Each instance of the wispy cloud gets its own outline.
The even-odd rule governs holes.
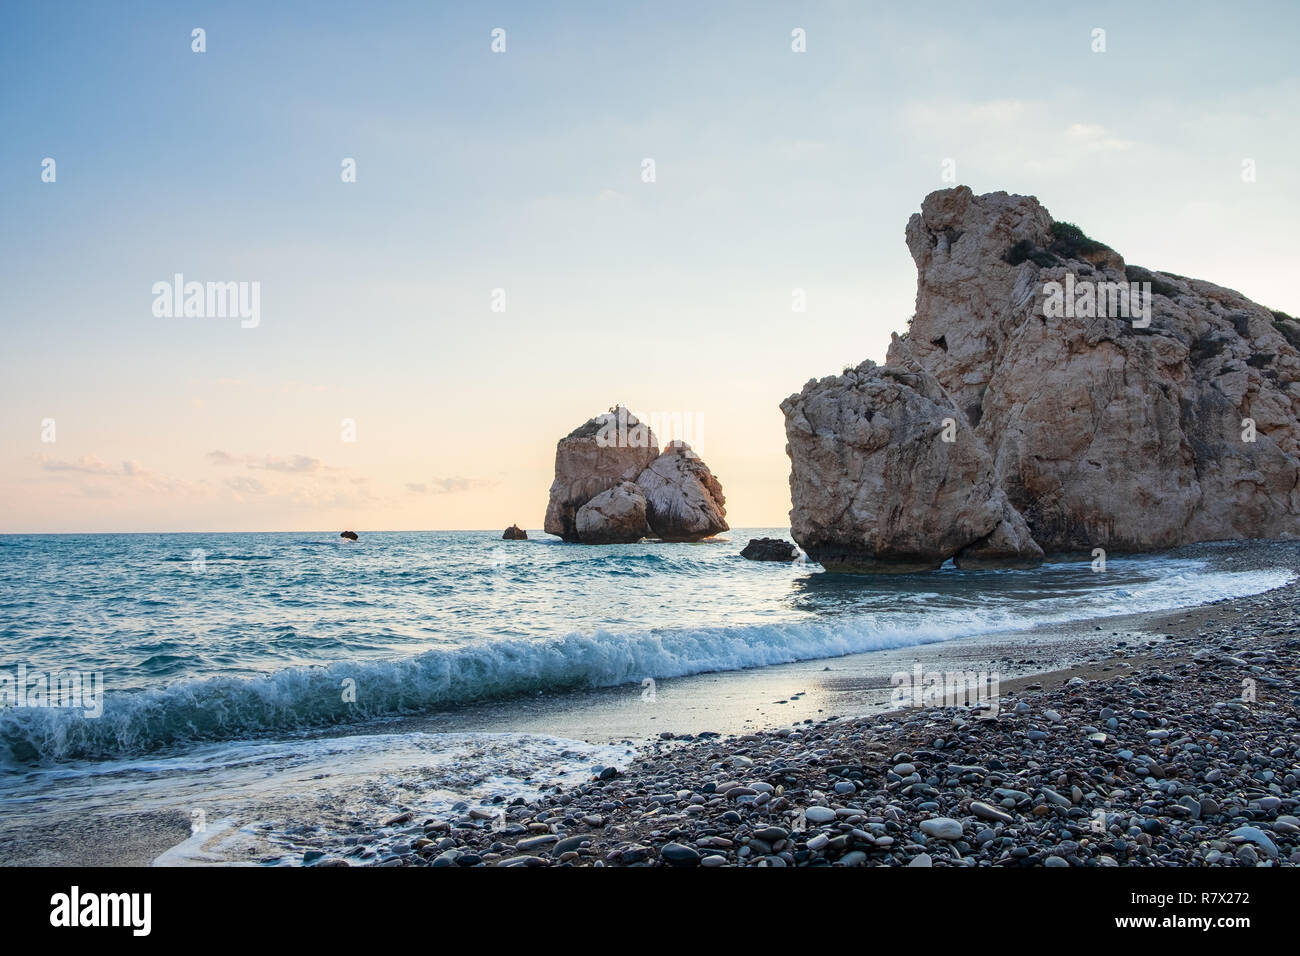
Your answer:
[[[222,450],[215,450],[208,453],[207,458],[211,464],[222,467],[243,465],[250,469],[262,470],[293,474],[301,474],[314,473],[328,470],[320,459],[305,455],[292,455],[283,457],[247,455],[233,455]]]
[[[82,474],[121,483],[122,489],[151,493],[176,493],[192,496],[200,494],[206,490],[204,484],[173,477],[150,469],[137,460],[125,460],[116,468],[94,455],[83,455],[74,460],[58,459],[41,454],[37,459],[43,471],[53,473],[63,479],[71,479]],[[80,484],[81,490],[91,497],[109,497],[112,493],[106,490],[101,481],[90,485]]]
[[[442,477],[434,478],[427,482],[411,482],[406,484],[407,490],[415,494],[444,495],[491,488],[496,486],[497,482],[485,479],[461,477]]]
[[[113,475],[122,473],[96,456],[92,455],[84,455],[72,461],[57,459],[41,454],[38,459],[43,470],[51,472],[71,472],[87,474],[108,475]]]

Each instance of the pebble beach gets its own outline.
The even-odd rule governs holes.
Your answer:
[[[1295,583],[1269,592],[1163,615],[1146,623],[1154,640],[1097,656],[1086,664],[1004,683],[996,713],[977,707],[924,707],[860,717],[833,716],[749,735],[663,733],[624,768],[599,768],[586,783],[545,793],[540,799],[456,806],[459,815],[438,819],[400,812],[334,850],[309,854],[308,865],[453,866],[742,866],[1087,867],[1146,866],[1288,867],[1300,863],[1300,682],[1300,621]],[[1265,554],[1295,563],[1295,546],[1280,544]]]

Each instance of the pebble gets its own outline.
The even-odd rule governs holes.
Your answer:
[[[961,823],[953,819],[940,817],[921,821],[920,826],[921,831],[929,836],[945,840],[957,840],[962,838],[963,830]]]
[[[693,866],[701,863],[701,856],[698,851],[690,847],[677,843],[668,843],[660,849],[660,857],[674,866]]]

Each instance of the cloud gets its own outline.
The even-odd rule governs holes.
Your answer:
[[[221,467],[227,467],[243,464],[246,468],[293,474],[313,473],[327,470],[320,458],[303,455],[292,455],[287,457],[244,455],[232,455],[222,450],[216,450],[208,453],[207,458],[211,464]]]
[[[1086,169],[1095,174],[1095,165],[1102,156],[1133,152],[1150,153],[1150,148],[1138,141],[1123,138],[1110,128],[1097,123],[1065,122],[1055,104],[1040,100],[999,99],[983,101],[957,100],[945,102],[910,101],[898,108],[903,126],[924,143],[927,149],[940,156],[955,158],[958,165],[958,181],[965,181],[962,169],[1024,170],[1061,175]]]
[[[461,477],[436,477],[427,482],[411,483],[406,484],[407,491],[417,494],[428,494],[437,495],[452,494],[495,487],[497,482],[484,479]]]
[[[1127,150],[1133,145],[1131,141],[1126,141],[1112,135],[1102,125],[1094,124],[1073,123],[1064,133],[1065,140],[1073,146],[1090,151],[1101,151],[1110,152]]]
[[[74,461],[58,460],[41,454],[38,458],[43,470],[54,472],[72,472],[88,474],[113,475],[120,473],[94,455],[83,455]]]
[[[43,471],[54,473],[61,479],[70,479],[77,475],[88,475],[119,482],[125,490],[150,493],[179,493],[191,496],[200,495],[206,491],[204,484],[176,478],[151,470],[135,459],[123,461],[117,469],[94,455],[84,455],[72,461],[52,458],[41,454],[37,459]],[[102,482],[94,485],[80,485],[82,492],[92,497],[111,497],[112,493],[104,489]]]
[[[233,491],[240,497],[248,497],[263,496],[268,493],[266,486],[256,478],[242,475],[226,479],[224,483],[226,487]]]

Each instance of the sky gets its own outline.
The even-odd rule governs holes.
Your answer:
[[[617,402],[664,421],[674,416],[724,486],[732,527],[786,525],[790,497],[781,400],[809,381],[883,354],[914,311],[915,275],[903,227],[929,191],[954,185],[1036,195],[1049,210],[1143,266],[1211,280],[1289,314],[1300,314],[1294,271],[1300,249],[1299,3],[1287,2],[1030,5],[1011,3],[139,3],[6,2],[0,21],[0,533],[541,528],[558,438]],[[159,315],[155,285],[184,281],[258,283],[257,324],[227,315]]]

